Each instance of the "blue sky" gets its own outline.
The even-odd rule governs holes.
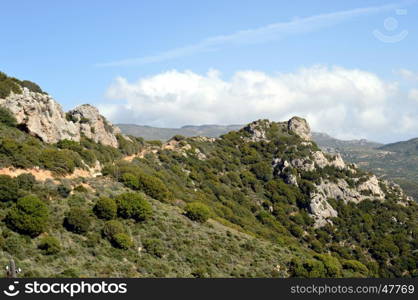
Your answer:
[[[195,78],[208,92],[230,98],[218,89],[239,79],[242,71],[262,72],[268,80],[280,74],[285,75],[275,85],[289,84],[291,76],[302,76],[301,69],[307,68],[312,76],[316,66],[321,65],[324,79],[335,71],[334,66],[350,72],[341,72],[337,74],[354,74],[356,69],[375,76],[385,84],[399,86],[394,96],[414,98],[418,80],[413,79],[418,70],[418,43],[418,6],[415,1],[402,2],[392,1],[231,1],[33,1],[24,0],[2,2],[2,16],[0,20],[1,45],[0,50],[1,63],[0,70],[19,78],[35,81],[61,103],[66,110],[83,103],[97,104],[109,118],[116,122],[124,121],[161,126],[176,126],[193,123],[231,123],[251,121],[251,117],[263,117],[263,109],[257,106],[258,115],[247,113],[235,118],[226,114],[219,119],[215,111],[226,107],[199,105],[200,99],[195,97],[182,104],[195,107],[197,118],[172,110],[164,111],[166,101],[173,102],[172,98],[163,101],[151,111],[143,110],[145,106],[167,96],[178,98],[192,92],[180,89],[167,90],[167,86],[183,75],[181,82],[188,86],[187,80],[195,80],[189,75],[204,76]],[[331,130],[332,118],[322,123],[311,114],[314,129],[330,132],[341,137],[365,137],[387,141],[418,136],[418,124],[413,123],[402,131],[388,131],[389,122],[377,122],[375,130],[365,131],[361,127],[351,130],[358,122],[353,111],[345,109],[346,122],[339,124],[340,130]],[[395,115],[390,118],[402,118],[412,122],[411,110],[418,110],[415,101],[403,105],[399,116]],[[372,33],[376,29],[388,37],[395,37],[407,29],[408,35],[396,43],[385,43]],[[266,116],[279,119],[290,114],[300,114],[309,118],[309,112],[293,106],[286,113]],[[216,70],[216,89],[208,80],[210,70]],[[149,93],[149,87],[166,89],[165,95]],[[384,99],[387,111],[394,107],[392,95]],[[174,119],[166,118],[168,114],[177,114]],[[230,114],[241,107],[230,107]],[[363,101],[356,110],[365,108]],[[209,109],[213,110],[211,116],[204,112]],[[245,88],[251,80],[245,77]],[[353,101],[347,100],[344,105],[352,105]],[[389,93],[390,87],[382,88]],[[208,99],[212,103],[220,100]],[[339,101],[337,92],[335,102]],[[331,111],[323,115],[332,115]]]

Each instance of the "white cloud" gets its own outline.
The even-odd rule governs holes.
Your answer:
[[[402,95],[396,83],[386,82],[373,73],[360,70],[317,65],[309,68],[304,68],[292,73],[282,73],[271,75],[256,71],[239,71],[227,80],[222,78],[218,71],[210,70],[207,74],[201,75],[188,70],[182,72],[175,70],[165,72],[130,83],[123,77],[117,78],[107,91],[106,96],[112,101],[99,105],[102,113],[116,123],[133,123],[164,127],[177,127],[187,124],[243,124],[261,118],[266,118],[277,121],[286,120],[294,115],[298,115],[307,118],[314,130],[326,132],[341,138],[364,137],[377,140],[399,140],[404,136],[408,136],[418,124],[418,110],[411,110],[411,102],[400,100]]]
[[[401,69],[396,72],[396,73],[402,77],[407,80],[414,81],[418,81],[418,73],[412,71],[407,69]]]
[[[408,98],[411,100],[418,102],[418,89],[414,89],[416,88],[412,89],[411,89],[408,94]]]
[[[202,40],[196,43],[173,49],[152,55],[135,58],[131,58],[117,61],[100,63],[95,66],[104,67],[127,66],[136,66],[160,62],[204,52],[218,50],[223,47],[231,45],[257,44],[279,39],[283,38],[290,35],[295,35],[319,30],[354,18],[383,12],[392,10],[406,4],[406,3],[391,3],[384,5],[360,8],[317,15],[302,18],[298,17],[290,21],[275,23],[252,29],[238,31],[231,34],[214,36]]]

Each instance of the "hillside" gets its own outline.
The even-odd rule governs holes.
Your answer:
[[[363,169],[373,172],[383,178],[389,179],[399,184],[405,191],[409,195],[418,201],[418,152],[417,147],[418,143],[418,139],[412,139],[408,141],[397,142],[385,145],[363,140],[345,141],[334,139],[329,137],[323,138],[319,134],[314,134],[314,139],[323,150],[332,153],[340,153],[345,160],[356,164]]]
[[[90,105],[64,113],[53,99],[43,93],[32,91],[16,80],[12,81],[17,85],[0,95],[0,260],[4,265],[11,256],[22,270],[21,277],[287,277],[417,277],[418,245],[418,205],[404,194],[398,186],[344,162],[340,155],[323,153],[312,138],[309,126],[304,119],[296,117],[284,122],[257,120],[236,131],[231,131],[217,138],[176,136],[166,142],[150,141],[123,135]],[[73,128],[74,133],[69,140],[62,128]],[[52,116],[66,119],[61,122],[48,122]],[[111,142],[115,137],[116,143],[102,141],[103,134]],[[16,99],[24,99],[17,111]]]
[[[327,153],[339,153],[345,161],[358,164],[359,167],[365,170],[398,183],[405,191],[409,195],[418,201],[418,168],[416,148],[416,139],[409,141],[390,144],[386,145],[379,143],[363,139],[355,140],[342,140],[334,138],[325,133],[312,132],[312,138],[321,149]],[[176,135],[182,135],[188,137],[196,136],[217,137],[232,130],[237,130],[245,126],[242,125],[231,125],[225,126],[217,125],[185,126],[181,128],[162,128],[129,124],[118,124],[122,132],[125,134],[143,138],[146,140],[159,140],[164,142]]]

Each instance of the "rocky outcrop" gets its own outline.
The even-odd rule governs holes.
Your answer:
[[[264,141],[268,141],[267,132],[275,125],[280,132],[285,132],[292,133],[307,141],[308,143],[311,142],[311,131],[309,125],[305,119],[298,117],[292,117],[289,121],[285,122],[272,122],[266,119],[260,120],[255,121],[249,124],[242,129],[245,132],[250,136],[245,139],[253,142]]]
[[[84,104],[68,112],[68,118],[76,124],[80,133],[81,134],[95,141],[95,142],[114,147],[118,147],[118,142],[115,135],[120,133],[119,128],[115,127],[102,116],[99,113],[97,108],[88,104]]]
[[[45,94],[31,92],[27,88],[23,88],[22,94],[17,94],[11,93],[10,96],[5,99],[0,99],[0,105],[7,108],[12,112],[20,126],[30,134],[39,138],[46,143],[54,143],[64,139],[79,141],[80,135],[76,124],[67,121],[65,114],[59,104],[51,97]]]
[[[310,211],[315,221],[314,225],[316,228],[321,227],[327,224],[332,224],[331,218],[337,217],[338,215],[337,211],[332,207],[324,196],[320,194],[314,194],[311,199],[310,206]]]
[[[119,129],[108,122],[101,116],[96,108],[90,105],[84,105],[80,106],[66,114],[58,103],[49,95],[29,91],[27,88],[23,88],[22,93],[18,94],[11,93],[6,99],[0,99],[0,106],[4,107],[10,110],[15,117],[20,127],[32,135],[37,137],[46,143],[57,143],[58,141],[66,139],[75,141],[79,141],[82,135],[92,139],[96,142],[117,148],[118,144],[116,134],[121,133]]]
[[[346,166],[340,154],[330,155],[328,153],[327,157],[322,151],[317,151],[312,154],[314,163],[318,166],[318,167],[323,168],[327,166],[331,166],[335,167],[339,169],[344,169]]]
[[[289,131],[293,132],[301,138],[305,140],[311,140],[311,132],[310,127],[306,120],[302,118],[298,117],[293,117],[288,121],[287,125]]]
[[[266,135],[268,131],[271,127],[273,123],[268,120],[258,120],[249,124],[243,128],[243,131],[248,133],[251,136],[246,140],[248,141],[257,142],[262,140],[267,141],[267,137]]]

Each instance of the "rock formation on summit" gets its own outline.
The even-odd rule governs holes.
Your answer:
[[[99,112],[96,108],[90,105],[82,105],[74,109],[66,114],[60,105],[50,96],[46,94],[34,92],[26,88],[22,88],[22,94],[12,93],[7,97],[3,99],[0,98],[0,106],[4,107],[10,110],[15,117],[20,127],[32,135],[37,137],[46,143],[57,143],[58,141],[66,139],[80,142],[81,134],[101,144],[116,147],[118,146],[116,135],[120,133],[120,130],[107,121]]]

